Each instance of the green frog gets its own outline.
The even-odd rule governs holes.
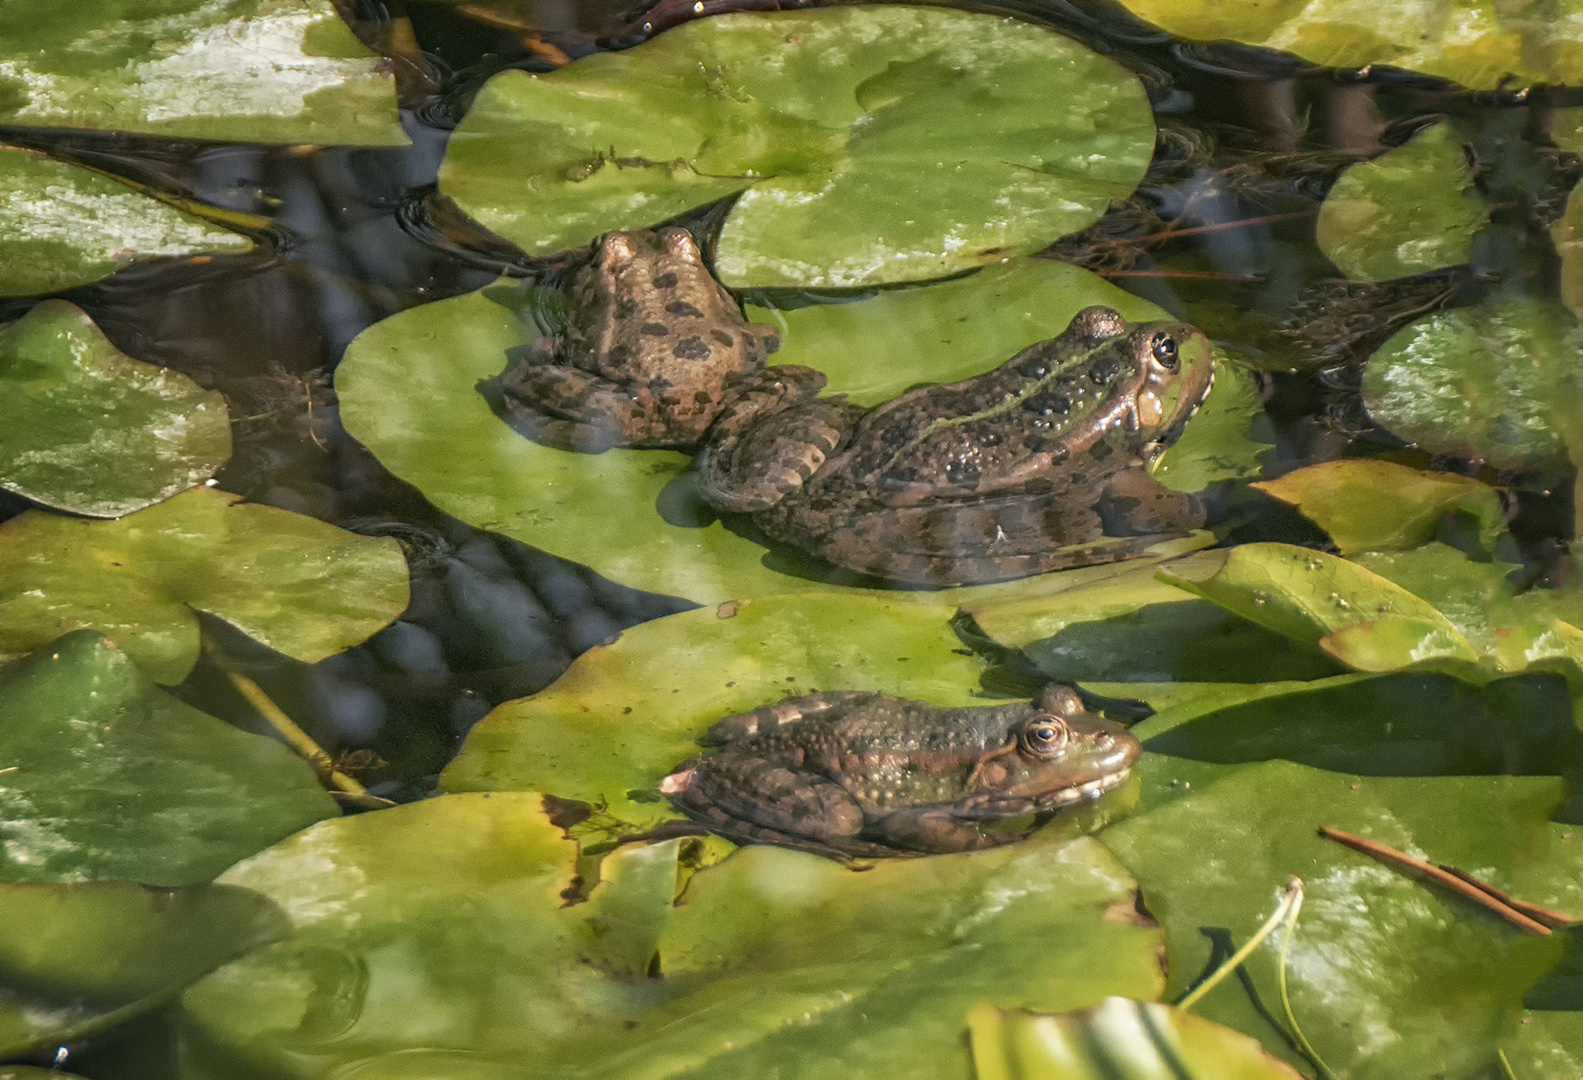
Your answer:
[[[779,333],[772,325],[748,323],[734,298],[714,279],[690,231],[670,226],[656,231],[610,232],[595,242],[589,262],[569,278],[569,321],[563,335],[540,339],[498,379],[499,402],[507,420],[535,440],[565,449],[599,452],[613,446],[694,448],[725,405],[745,395],[760,409],[784,396],[812,397],[824,383],[824,375],[804,367],[765,368],[765,358],[779,347]]]
[[[736,841],[771,843],[840,858],[957,852],[995,846],[1024,838],[1058,809],[1095,798],[1125,782],[1141,746],[1123,727],[1086,711],[1075,691],[1052,683],[1034,703],[952,708],[870,692],[828,692],[799,697],[723,719],[709,730],[708,741],[725,744],[718,753],[689,760],[663,780],[660,790],[681,810],[710,829]]]
[[[918,387],[869,410],[837,398],[780,395],[755,416],[743,408],[722,417],[698,463],[700,492],[717,509],[747,513],[767,537],[821,557],[840,567],[902,582],[946,586],[998,580],[1133,557],[1146,547],[1201,526],[1204,514],[1195,499],[1169,490],[1146,474],[1147,462],[1174,439],[1212,387],[1211,346],[1191,325],[1169,322],[1130,324],[1112,309],[1091,307],[1079,312],[1062,334],[1025,349],[992,371],[953,384]]]

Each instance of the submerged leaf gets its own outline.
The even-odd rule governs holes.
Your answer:
[[[321,824],[232,869],[221,882],[256,889],[292,913],[294,936],[217,971],[186,992],[182,1016],[188,1065],[201,1075],[436,1076],[513,1080],[530,1071],[619,1078],[701,1075],[813,1078],[848,1073],[962,1080],[969,1067],[962,1017],[985,997],[1011,1008],[1076,1009],[1115,994],[1150,998],[1159,988],[1158,931],[1113,913],[1130,910],[1130,882],[1092,839],[1062,844],[1038,839],[981,853],[886,861],[861,874],[806,853],[752,847],[692,876],[676,904],[677,843],[623,847],[606,857],[582,904],[565,902],[574,883],[574,847],[541,815],[536,794],[447,795],[383,812]]]
[[[54,292],[96,281],[139,258],[189,255],[206,252],[245,252],[253,247],[251,239],[225,230],[138,193],[123,184],[90,171],[16,148],[0,145],[0,296],[24,296]],[[5,78],[0,64],[0,101],[4,100]]]
[[[1470,261],[1473,237],[1487,216],[1487,208],[1472,183],[1460,136],[1449,123],[1441,123],[1415,135],[1407,144],[1345,170],[1322,203],[1316,227],[1317,245],[1349,279],[1374,282],[1406,277]]]
[[[11,1058],[78,1041],[165,1002],[170,996],[228,960],[288,934],[291,926],[272,901],[250,890],[231,886],[202,884],[179,889],[152,889],[124,881],[51,885],[0,883],[0,981],[6,992],[0,999],[0,1055]]]
[[[448,143],[439,189],[485,226],[536,255],[585,244],[610,229],[646,227],[738,191],[718,246],[718,271],[729,285],[839,287],[934,278],[1032,251],[1091,222],[1138,184],[1150,160],[1154,129],[1145,94],[1132,73],[1055,32],[1012,19],[935,8],[868,5],[799,12],[726,14],[685,23],[630,51],[592,55],[546,75],[507,71],[489,81]]]
[[[239,496],[201,486],[116,521],[87,521],[33,510],[0,525],[0,653],[26,653],[76,628],[94,628],[112,640],[156,680],[168,684],[181,683],[199,656],[198,610],[216,615],[272,649],[305,662],[316,662],[363,641],[406,609],[409,573],[398,541],[358,536],[312,518],[271,507],[239,503]]]
[[[8,0],[0,9],[0,123],[9,126],[124,131],[229,142],[296,143],[401,146],[409,143],[398,122],[393,78],[381,69],[381,60],[359,43],[328,0],[93,0],[65,5],[46,0]]]
[[[93,631],[68,634],[23,659],[0,668],[0,810],[0,879],[43,882],[121,879],[159,886],[182,886],[208,880],[233,863],[314,822],[338,814],[336,804],[321,787],[311,768],[277,741],[237,729],[164,693],[123,653]]]
[[[1486,551],[1492,550],[1505,522],[1505,510],[1498,491],[1474,479],[1452,473],[1417,470],[1381,460],[1341,459],[1298,469],[1275,480],[1252,485],[1273,497],[1293,505],[1330,535],[1342,555],[1371,550],[1405,550],[1429,542],[1449,515],[1467,515],[1475,521],[1478,539]]]
[[[1399,331],[1369,359],[1362,381],[1363,399],[1371,417],[1391,432],[1431,452],[1481,459],[1500,469],[1516,469],[1583,458],[1583,332],[1564,308],[1537,300],[1510,297],[1493,303],[1439,314]]]
[[[117,517],[163,500],[210,477],[231,455],[231,434],[224,397],[205,390],[181,373],[137,361],[118,351],[83,311],[64,301],[50,300],[33,307],[20,321],[0,329],[0,485],[42,504],[90,516]]]

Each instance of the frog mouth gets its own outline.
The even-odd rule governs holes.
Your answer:
[[[1126,782],[1130,776],[1130,767],[1116,772],[1101,775],[1092,780],[1054,791],[1038,799],[1038,810],[1053,810],[1084,801],[1091,801]]]

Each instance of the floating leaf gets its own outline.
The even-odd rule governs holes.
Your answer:
[[[697,740],[714,720],[814,690],[875,690],[952,705],[973,704],[979,662],[960,653],[960,642],[950,630],[951,606],[853,593],[811,593],[756,599],[680,613],[626,630],[615,642],[588,650],[549,690],[499,706],[472,729],[461,751],[441,776],[446,791],[535,790],[604,807],[611,819],[607,833],[631,833],[678,814],[658,794],[658,782],[677,764],[698,751]]]
[[[359,43],[327,0],[91,0],[64,8],[47,0],[6,0],[0,20],[0,125],[140,132],[164,136],[244,142],[403,146],[410,143],[399,125],[392,76],[381,71],[381,60]]]
[[[1385,778],[1323,772],[1283,760],[1229,770],[1221,779],[1107,829],[1102,840],[1139,879],[1148,908],[1166,928],[1169,978],[1166,999],[1173,999],[1204,974],[1216,955],[1241,944],[1272,911],[1289,876],[1302,876],[1307,894],[1290,948],[1287,981],[1293,1015],[1322,1059],[1340,1075],[1359,1080],[1416,1075],[1471,1079],[1491,1075],[1496,1040],[1515,1029],[1524,992],[1558,959],[1560,942],[1525,935],[1483,909],[1316,835],[1316,826],[1334,827],[1488,876],[1510,866],[1514,852],[1534,852],[1546,842],[1546,818],[1565,791],[1559,778],[1506,776]],[[1281,1010],[1276,978],[1280,931],[1256,949],[1243,967],[1256,998],[1236,979],[1225,980],[1195,1006],[1200,1014],[1259,1038],[1270,1051],[1293,1061],[1285,1036],[1275,1024]]]
[[[339,813],[308,765],[275,740],[244,732],[171,697],[151,682],[126,655],[91,630],[71,633],[0,671],[0,879],[45,882],[120,879],[161,886],[183,886],[209,880],[231,864],[316,821]]]
[[[614,449],[598,456],[560,451],[526,440],[494,415],[475,384],[499,374],[508,358],[539,336],[533,290],[499,284],[477,292],[411,309],[374,325],[351,342],[335,376],[343,423],[392,472],[420,489],[433,504],[470,524],[496,531],[585,565],[622,584],[708,603],[820,586],[808,579],[829,571],[778,551],[767,555],[762,545],[727,529],[696,492],[687,456],[671,451]],[[779,322],[785,344],[774,361],[808,364],[830,374],[829,393],[852,392],[862,401],[881,401],[924,379],[952,382],[991,369],[1028,345],[1061,332],[1080,308],[1108,304],[1133,318],[1156,319],[1164,314],[1081,269],[1045,260],[1026,260],[924,288],[888,290],[858,302],[783,310],[749,308],[750,318]],[[589,521],[621,522],[620,529],[589,529]]]
[[[0,883],[0,980],[7,990],[0,1002],[0,1055],[16,1057],[78,1041],[149,1009],[228,960],[288,934],[291,926],[275,903],[245,888],[202,884],[180,889],[150,889],[124,881],[52,885]]]
[[[765,847],[749,848],[693,876],[675,905],[677,842],[621,848],[605,858],[585,903],[567,904],[562,891],[574,886],[575,849],[540,813],[536,794],[453,795],[316,826],[229,871],[221,882],[257,889],[292,914],[295,936],[223,968],[187,991],[183,1003],[186,1062],[198,1075],[437,1076],[510,1080],[532,1070],[626,1078],[687,1075],[819,1077],[837,1072],[961,1078],[969,1067],[962,1019],[973,1002],[987,998],[1003,1006],[1062,1010],[1089,1005],[1112,993],[1149,998],[1159,987],[1158,932],[1129,919],[1131,883],[1092,839],[1058,844],[1038,839],[985,852],[885,862],[861,874],[814,855]]]
[[[1583,331],[1562,307],[1535,300],[1509,297],[1498,302],[1442,313],[1401,330],[1370,358],[1362,378],[1363,399],[1373,420],[1430,452],[1481,459],[1498,468],[1511,469],[1564,462],[1568,453],[1583,460]]]
[[[262,505],[240,504],[236,495],[201,486],[116,521],[88,521],[31,511],[0,525],[0,652],[24,653],[76,628],[94,628],[110,638],[157,681],[173,685],[184,679],[199,655],[198,610],[216,615],[274,650],[312,664],[362,641],[396,617],[408,602],[408,571],[399,543],[394,538],[363,538],[309,517]]]
[[[223,396],[205,390],[181,373],[137,361],[118,351],[83,311],[64,301],[50,300],[33,307],[20,321],[0,329],[0,485],[45,505],[91,516],[117,517],[165,499],[210,477],[231,456],[230,424]]]
[[[12,147],[0,146],[0,296],[24,296],[54,292],[96,281],[139,258],[189,255],[206,252],[242,252],[252,248],[252,241],[135,192],[123,184],[87,170]],[[0,63],[0,102],[5,92],[4,66]],[[9,5],[0,16],[1,26],[11,11]]]
[[[986,1003],[976,1006],[968,1015],[976,1080],[1109,1080],[1113,1077],[1154,1075],[1167,1063],[1176,1076],[1212,1076],[1220,1080],[1300,1080],[1301,1074],[1267,1053],[1255,1039],[1170,1006],[1115,997],[1087,1010],[1063,1014],[1045,1014],[1000,1009]]]
[[[488,82],[449,141],[439,188],[481,223],[535,255],[578,246],[611,229],[646,227],[739,191],[719,240],[717,269],[729,285],[839,287],[934,278],[1033,251],[1092,222],[1141,180],[1152,152],[1153,126],[1146,96],[1130,71],[1051,31],[1011,19],[933,8],[871,5],[799,12],[727,14],[683,24],[632,50],[593,55],[547,75],[508,70]]]
[[[1346,277],[1359,281],[1386,281],[1469,262],[1473,238],[1488,213],[1483,200],[1474,187],[1459,135],[1449,123],[1440,123],[1414,136],[1407,144],[1345,170],[1322,203],[1316,227],[1317,244]]]
[[[1217,354],[1213,390],[1175,444],[1165,450],[1152,465],[1151,474],[1167,487],[1184,492],[1199,492],[1216,482],[1254,477],[1262,473],[1262,456],[1274,446],[1256,380],[1249,371]]]
[[[1475,520],[1479,539],[1485,550],[1491,550],[1505,525],[1505,510],[1498,492],[1477,480],[1451,473],[1422,471],[1380,460],[1346,459],[1309,466],[1252,486],[1296,507],[1329,534],[1343,555],[1370,550],[1406,550],[1431,541],[1448,515],[1466,515]]]
[[[1281,0],[1275,3],[1224,3],[1217,0],[1127,0],[1127,9],[1177,35],[1204,40],[1227,39],[1295,53],[1316,64],[1343,67],[1387,65],[1454,80],[1474,89],[1494,89],[1513,76],[1521,83],[1577,83],[1583,80],[1583,38],[1572,24],[1577,5],[1569,0],[1552,9],[1526,4],[1502,4],[1489,0],[1413,0],[1409,4],[1386,6],[1359,0]]]

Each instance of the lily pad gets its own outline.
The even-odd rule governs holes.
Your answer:
[[[974,1008],[968,1017],[976,1080],[1108,1080],[1112,1077],[1162,1075],[1167,1067],[1177,1076],[1212,1076],[1220,1080],[1300,1080],[1302,1075],[1267,1053],[1253,1038],[1171,1006],[1113,997],[1090,1009],[1060,1015],[998,1009],[985,1003]]]
[[[697,738],[720,717],[816,690],[874,690],[951,705],[973,704],[980,663],[962,650],[950,627],[951,606],[876,595],[826,592],[754,599],[680,613],[627,629],[615,642],[585,652],[555,684],[537,695],[502,704],[476,725],[440,780],[444,791],[535,790],[600,806],[607,814],[598,824],[610,835],[635,832],[677,814],[658,793],[658,782],[677,764],[698,751]]]
[[[218,616],[272,649],[305,662],[316,662],[365,640],[406,609],[409,577],[400,545],[394,538],[365,538],[308,517],[265,506],[239,503],[239,496],[201,486],[116,521],[88,521],[33,510],[0,525],[0,653],[26,653],[76,628],[94,628],[109,638],[155,680],[170,685],[183,681],[199,654],[198,610]]]
[[[455,795],[317,826],[228,871],[221,882],[256,889],[291,913],[295,935],[219,970],[187,991],[182,1004],[186,1057],[194,1075],[437,1076],[511,1080],[539,1071],[618,1078],[706,1075],[816,1077],[839,1072],[965,1079],[970,1071],[962,1017],[978,999],[1013,1008],[1067,1009],[1093,1004],[1111,993],[1150,998],[1159,988],[1158,931],[1111,913],[1129,911],[1131,883],[1093,840],[1024,843],[986,852],[887,862],[859,875],[828,859],[772,848],[750,848],[692,876],[675,906],[677,843],[625,847],[605,857],[585,903],[567,904],[561,892],[573,886],[575,848],[541,815],[536,794]]]
[[[232,142],[297,143],[391,146],[408,145],[397,116],[394,82],[377,57],[359,43],[328,0],[91,0],[65,8],[48,0],[7,0],[0,21],[0,125],[122,131]]]
[[[0,1055],[15,1057],[81,1040],[158,1005],[211,970],[243,953],[286,936],[291,929],[282,911],[267,898],[244,888],[203,884],[179,889],[152,889],[126,882],[98,882],[63,885],[0,883],[0,974],[7,991],[0,1003]]]
[[[1475,777],[1381,778],[1326,772],[1279,760],[1245,767],[1106,830],[1103,843],[1140,878],[1145,901],[1167,931],[1169,1001],[1206,973],[1217,951],[1241,945],[1274,908],[1289,876],[1302,876],[1307,894],[1290,948],[1287,981],[1293,1015],[1318,1054],[1337,1074],[1360,1080],[1417,1074],[1470,1079],[1492,1074],[1497,1040],[1515,1031],[1525,992],[1559,958],[1561,942],[1529,936],[1469,903],[1316,835],[1322,824],[1502,881],[1517,852],[1534,852],[1547,842],[1547,817],[1565,790],[1558,778]],[[1276,981],[1280,932],[1256,948],[1243,967],[1252,987],[1230,978],[1195,1006],[1202,1015],[1259,1038],[1271,1052],[1295,1061],[1276,1018],[1283,1013]]]
[[[218,252],[246,252],[254,246],[249,238],[218,227],[137,192],[123,184],[90,171],[14,147],[0,146],[0,296],[25,296],[54,292],[100,280],[139,258]],[[0,63],[0,101],[4,95],[6,76]],[[0,16],[0,26],[11,13],[9,5]]]
[[[119,879],[166,887],[206,882],[238,860],[309,824],[340,813],[307,764],[274,739],[243,732],[162,692],[125,654],[91,630],[73,632],[0,671],[0,880],[54,882]]]
[[[1575,84],[1583,80],[1583,37],[1574,26],[1575,2],[1564,2],[1543,12],[1529,5],[1503,5],[1490,0],[1414,0],[1410,4],[1386,6],[1362,0],[1279,0],[1273,3],[1224,3],[1217,0],[1126,0],[1127,9],[1179,36],[1204,40],[1227,39],[1294,53],[1316,64],[1340,67],[1387,65],[1453,80],[1475,89],[1494,89],[1513,76],[1521,83]]]
[[[1343,556],[1362,551],[1407,550],[1431,541],[1449,516],[1465,515],[1473,520],[1478,538],[1486,552],[1492,550],[1505,525],[1505,510],[1498,491],[1472,478],[1450,473],[1417,470],[1385,461],[1350,459],[1322,463],[1293,471],[1275,480],[1252,485],[1273,497],[1293,505],[1329,534]]]
[[[1501,469],[1516,469],[1583,458],[1583,332],[1565,308],[1533,299],[1508,297],[1496,302],[1439,314],[1401,330],[1370,358],[1362,379],[1363,400],[1372,418],[1395,434],[1431,452],[1481,459]]]
[[[596,456],[556,450],[527,440],[498,419],[474,386],[501,373],[510,355],[539,337],[534,289],[501,283],[473,293],[408,310],[374,325],[352,341],[335,376],[344,424],[393,473],[412,484],[446,513],[586,565],[621,584],[707,603],[819,587],[802,575],[818,573],[727,529],[697,494],[687,457],[677,452],[617,449]],[[991,369],[1025,346],[1058,334],[1083,307],[1107,303],[1134,319],[1159,319],[1165,314],[1081,269],[1049,260],[1025,260],[925,288],[888,290],[851,303],[780,310],[750,307],[749,316],[781,325],[784,343],[778,362],[806,363],[830,374],[829,393],[851,392],[862,401],[881,401],[921,381],[955,381]],[[1206,453],[1219,458],[1225,444],[1214,438]],[[589,522],[621,522],[620,528],[590,529]]]
[[[607,230],[648,226],[740,191],[720,234],[716,269],[730,286],[844,287],[935,278],[1036,250],[1089,224],[1139,183],[1152,155],[1154,128],[1146,96],[1132,72],[1049,30],[1016,20],[937,8],[871,5],[798,12],[727,14],[686,23],[628,51],[590,56],[549,74],[505,71],[488,82],[448,143],[439,189],[488,228],[535,255],[583,245]]]
[[[161,501],[210,477],[231,455],[230,421],[222,394],[205,390],[183,374],[132,359],[115,348],[85,313],[67,302],[51,300],[35,306],[20,321],[0,330],[0,485],[42,504],[90,516],[117,517]]]
[[[1410,276],[1470,261],[1474,236],[1487,216],[1487,206],[1475,188],[1458,132],[1446,122],[1416,134],[1408,143],[1345,170],[1321,204],[1315,235],[1321,251],[1351,280],[1375,282]]]

